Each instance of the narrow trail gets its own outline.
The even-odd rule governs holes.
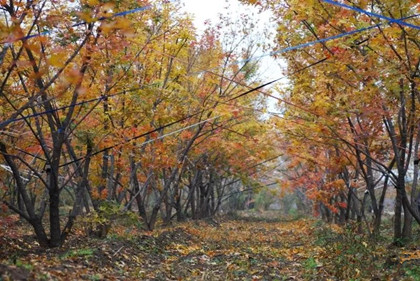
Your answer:
[[[271,221],[250,218],[240,220],[200,221],[180,223],[170,227],[163,227],[151,233],[128,227],[115,226],[106,239],[86,238],[82,228],[78,228],[63,247],[58,249],[40,249],[30,234],[20,224],[1,229],[0,236],[0,280],[413,280],[404,269],[408,265],[415,270],[420,264],[420,248],[390,250],[385,246],[368,244],[362,236],[348,235],[339,226],[321,224],[315,220],[305,219],[290,221],[271,220]]]
[[[216,226],[199,224],[175,229],[181,236],[186,234],[190,237],[183,239],[172,239],[176,241],[166,247],[168,255],[164,264],[168,270],[163,272],[170,273],[172,278],[211,280],[292,280],[303,279],[301,267],[303,262],[307,259],[305,250],[310,232],[306,221],[299,221],[283,223],[228,221]]]
[[[12,280],[24,279],[35,280],[185,280],[300,280],[304,279],[301,268],[303,263],[308,257],[306,251],[310,238],[309,222],[304,220],[289,222],[258,222],[235,220],[229,220],[216,223],[203,221],[182,223],[170,228],[163,228],[152,233],[130,233],[126,230],[117,230],[104,240],[85,237],[81,230],[77,231],[63,248],[43,250],[34,245],[33,237],[16,233],[15,238],[9,238],[0,235],[0,275],[8,273]]]

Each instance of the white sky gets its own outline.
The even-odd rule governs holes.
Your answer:
[[[259,27],[269,26],[272,25],[274,29],[276,27],[270,23],[271,12],[267,11],[262,14],[258,14],[258,8],[241,4],[238,0],[180,0],[183,6],[183,10],[193,15],[194,19],[194,23],[199,34],[204,30],[204,21],[209,20],[213,23],[217,23],[219,14],[221,13],[225,15],[229,14],[233,17],[239,17],[240,14],[254,15],[256,21],[260,21]],[[263,82],[267,82],[282,77],[282,72],[278,62],[269,57],[261,59],[261,65],[260,71]],[[275,111],[275,100],[270,99],[268,103],[270,111]],[[285,79],[283,83],[288,83]],[[229,6],[229,10],[225,8]],[[263,54],[262,52],[256,56]]]
[[[206,19],[210,19],[215,22],[219,13],[223,13],[226,6],[226,0],[182,0],[181,2],[185,5],[183,9],[189,13],[193,14],[195,24],[199,31],[202,31],[203,27],[203,24]],[[238,6],[238,1],[233,0],[228,1]]]

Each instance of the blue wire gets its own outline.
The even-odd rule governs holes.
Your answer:
[[[15,40],[14,42],[21,40],[25,40],[45,35],[48,35],[52,32],[50,31],[44,31],[42,32],[37,34],[29,35],[25,37],[20,38]],[[0,44],[4,44],[7,42],[0,42]]]
[[[91,22],[93,22],[100,21],[111,18],[123,16],[139,12],[148,10],[153,6],[151,5],[147,5],[149,6],[140,7],[133,9],[121,12],[116,13],[108,17],[102,17],[97,19]],[[21,40],[25,40],[40,36],[47,35],[51,34],[52,31],[43,31],[43,32],[36,34],[25,36],[17,39],[12,42],[0,42],[0,44],[12,43]],[[76,23],[72,25],[72,27],[76,27],[88,23],[84,21],[82,22]],[[176,0],[169,0],[171,1],[166,1],[166,3],[174,2]]]
[[[263,57],[270,56],[302,48],[325,42],[343,37],[361,32],[375,28],[383,24],[377,24],[375,25],[347,32],[321,39],[301,44],[294,46],[288,47],[278,51],[270,52],[270,53],[255,57],[252,57],[244,60],[238,61],[233,62],[232,64],[238,64],[247,62],[253,60],[259,59]],[[29,118],[31,118],[50,113],[57,111],[84,104],[103,99],[104,95],[99,98],[93,99],[85,101],[80,102],[73,105],[64,106],[53,110],[45,111],[30,115],[14,119],[11,119],[6,121],[0,122],[0,126],[6,125],[14,122],[23,120]],[[407,17],[399,19],[404,20],[419,16],[418,14]],[[122,13],[133,13],[136,9],[128,11]],[[109,95],[108,97],[114,96],[119,94]]]
[[[250,61],[259,59],[263,57],[270,56],[277,54],[283,53],[303,48],[317,44],[340,38],[372,29],[382,25],[384,25],[380,23],[375,25],[364,28],[358,29],[351,31],[309,42],[289,47],[283,49],[259,56],[249,58],[244,60],[238,61],[233,62],[232,64],[237,64],[244,63]],[[45,111],[30,115],[14,119],[7,120],[2,122],[0,122],[0,126],[6,125],[14,122],[23,120],[29,118],[31,118],[61,110],[81,105],[103,99],[108,97],[102,96],[101,97],[81,102],[71,105],[64,106],[53,110]],[[118,13],[111,16],[112,17],[124,16],[125,15],[145,10],[150,8],[152,6],[146,6]],[[389,21],[401,23],[406,23],[401,21],[404,20],[419,16],[420,14],[416,14],[411,16],[399,19],[390,19]],[[30,38],[50,33],[46,31],[39,34],[27,36],[29,38]],[[337,3],[330,0],[324,0],[322,1],[330,2]],[[76,23],[75,25],[80,25],[85,23]],[[117,95],[117,94],[107,96],[110,97]],[[102,20],[105,18],[101,18],[97,20]]]
[[[382,24],[377,24],[375,25],[347,32],[325,38],[293,46],[284,48],[280,50],[271,52],[267,54],[263,54],[263,55],[250,58],[239,61],[236,61],[232,64],[237,64],[249,62],[250,61],[259,59],[265,57],[283,53],[311,46],[316,44],[325,42],[354,34],[358,33],[375,28]]]
[[[149,5],[147,6],[141,7],[130,10],[117,13],[114,14],[108,17],[103,17],[99,18],[92,22],[100,21],[111,18],[123,16],[138,12],[147,10],[151,8],[153,6]],[[88,23],[84,21],[72,25],[72,27],[76,27]]]
[[[283,49],[258,56],[238,61],[233,62],[233,64],[237,64],[249,62],[250,61],[259,59],[265,57],[283,53],[303,48],[314,45],[319,43],[323,43],[328,41],[333,40],[351,35],[372,29],[382,25],[384,24],[380,23],[378,24],[363,28],[354,30],[336,35],[309,42],[301,44],[295,46],[287,47]],[[396,21],[400,22],[403,20],[412,19],[410,18],[418,17],[420,14],[416,14],[411,16],[410,16],[398,19],[398,20],[394,19],[394,21]],[[322,0],[325,1],[330,1],[328,0]]]
[[[112,17],[116,17],[123,16],[134,13],[150,9],[151,5],[137,8],[130,10],[117,13],[113,14]],[[170,1],[171,2],[174,0]]]
[[[324,2],[341,7],[347,9],[348,9],[371,16],[386,20],[391,22],[417,29],[419,29],[420,31],[420,26],[415,25],[401,21],[401,19],[395,19],[378,14],[377,13],[369,12],[360,8],[359,8],[341,3],[331,0],[323,0]]]

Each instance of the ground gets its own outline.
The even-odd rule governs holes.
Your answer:
[[[363,235],[355,235],[352,228],[333,225],[328,225],[313,219],[257,219],[253,217],[236,217],[194,222],[179,223],[169,227],[162,227],[152,233],[133,228],[114,226],[106,239],[87,238],[82,228],[77,229],[63,247],[58,249],[39,249],[32,235],[24,234],[25,226],[18,222],[12,222],[0,230],[0,280],[420,280],[420,248],[412,244],[405,248],[391,248],[385,238],[377,242],[370,241]]]

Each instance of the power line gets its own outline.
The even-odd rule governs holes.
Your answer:
[[[127,139],[122,142],[106,147],[89,155],[89,156],[93,156],[114,148],[131,142],[137,139],[141,138],[169,127],[182,122],[200,114],[204,113],[206,110],[210,109],[214,109],[217,105],[210,108],[200,110],[194,113],[172,122],[158,127],[154,129]],[[261,86],[252,89],[242,94],[238,95],[233,98],[228,100],[230,101],[234,100],[249,94],[261,88]],[[86,158],[88,156],[84,156],[61,165],[59,166],[61,167],[69,165],[73,163],[78,162]],[[266,86],[278,80],[279,79],[277,79],[263,85],[265,85]],[[208,118],[210,114],[209,112],[208,116]]]
[[[351,10],[361,13],[371,16],[386,20],[390,22],[397,23],[401,25],[409,27],[420,30],[420,26],[415,25],[408,23],[402,21],[402,19],[396,19],[392,18],[379,14],[367,11],[360,8],[354,6],[350,6],[346,4],[337,2],[332,0],[321,0],[327,3]]]
[[[220,118],[223,115],[219,115],[219,116],[214,117],[206,119],[206,120],[198,122],[193,124],[179,129],[163,135],[156,138],[151,139],[140,144],[137,146],[141,147],[145,145],[156,141],[157,140],[163,139],[167,137],[181,132],[192,128],[207,122],[210,121]]]
[[[107,98],[105,96],[101,96],[101,97],[83,101],[77,102],[77,103],[65,106],[50,110],[40,112],[13,119],[8,120],[6,121],[0,122],[0,127],[15,122],[28,119],[31,118],[47,114],[73,107],[78,106],[84,105],[85,104],[103,99]]]
[[[284,48],[280,50],[261,55],[262,56],[251,57],[247,59],[233,62],[231,65],[243,63],[259,59],[263,57],[270,56],[277,54],[283,53],[303,48],[314,45],[318,43],[322,43],[340,38],[358,33],[375,28],[383,24],[377,24],[375,25],[347,32],[321,39],[289,47]],[[0,122],[0,126],[9,124],[15,122],[42,115],[47,114],[69,108],[104,99],[108,97],[112,97],[113,95],[108,96],[102,96],[98,98],[80,102],[72,105],[64,106],[59,108],[30,115],[14,119],[7,120],[2,122]],[[111,17],[121,16],[137,12],[143,10],[150,9],[150,6],[143,7],[127,11],[115,14]],[[411,16],[402,18],[398,20],[393,20],[396,21],[401,22],[401,20],[405,20],[419,16],[420,14],[416,14]],[[283,78],[280,78],[263,85],[260,88],[264,87],[269,84],[276,82]],[[202,72],[214,73],[209,70],[202,70]],[[125,90],[130,91],[141,89],[142,88],[134,88],[136,89]],[[102,20],[105,18],[103,17],[97,20]],[[78,23],[79,26],[81,23]]]
[[[140,7],[125,11],[119,12],[109,16],[105,16],[95,19],[90,22],[93,22],[102,21],[108,19],[125,16],[131,14],[140,12],[148,10],[152,8],[152,5],[145,5],[147,6]],[[41,36],[44,36],[51,35],[52,31],[53,30],[47,30],[36,34],[28,35],[14,40],[11,42],[4,42],[6,41],[0,42],[0,44],[2,44],[13,43],[22,40],[22,41]],[[86,21],[82,21],[71,25],[71,27],[75,27],[86,24],[87,23]],[[168,0],[164,2],[165,4],[176,1],[174,0]]]
[[[203,110],[201,111],[200,111],[182,118],[167,124],[160,126],[159,127],[141,134],[135,136],[125,140],[122,142],[106,147],[91,154],[89,156],[94,156],[101,153],[109,150],[121,145],[123,145],[135,140],[146,136],[159,131],[176,124],[184,121],[201,113],[205,111]],[[84,156],[61,165],[59,166],[61,167],[69,165],[73,163],[78,162],[86,158],[87,156]]]
[[[55,109],[44,111],[21,117],[0,122],[0,127],[4,125],[8,125],[8,124],[27,119],[32,118],[51,113],[86,104],[97,101],[105,100],[108,98],[117,96],[129,92],[138,90],[143,89],[148,86],[152,86],[155,84],[151,84],[146,86],[135,88],[124,90],[115,94],[109,95],[101,95],[100,97],[87,100],[78,102],[74,104],[63,106]],[[250,90],[253,91],[258,90],[264,87],[274,83],[285,78],[285,76],[279,78],[259,86]],[[326,58],[307,66],[293,73],[294,74],[301,71],[313,66],[326,60]],[[245,92],[239,95],[228,100],[229,101],[233,100],[240,97],[240,96],[248,94],[248,92]],[[202,70],[205,72],[218,75],[218,74],[208,70]],[[231,81],[238,83],[232,80]],[[222,77],[225,78],[227,77]]]
[[[152,130],[133,137],[124,141],[108,147],[102,149],[92,154],[90,154],[89,157],[94,156],[101,153],[121,145],[128,143],[132,141],[151,134],[158,131],[184,121],[199,114],[203,113],[207,109],[204,109],[175,121]],[[260,89],[275,82],[285,77],[281,77],[259,86],[249,90],[230,99],[227,101],[231,101],[239,98],[251,93],[255,91],[260,91]],[[315,66],[327,60],[327,57],[316,62],[302,68],[292,73],[294,74],[298,73],[307,69],[313,66]],[[84,159],[88,156],[84,156],[61,165],[59,166],[61,167],[69,165],[73,163],[78,162]],[[160,137],[157,139],[161,139],[167,136],[175,134],[178,131],[182,131],[196,125],[194,124]],[[84,103],[101,99],[105,99],[102,95],[101,98],[84,101]],[[127,92],[125,91],[119,93],[109,96],[114,96]],[[142,146],[148,143],[156,140],[156,139],[151,141],[143,143]],[[222,102],[221,104],[226,104],[226,102]],[[203,123],[204,122],[199,122],[199,124]]]
[[[208,109],[203,109],[199,111],[177,120],[141,134],[137,135],[122,142],[106,147],[87,156],[81,157],[68,162],[59,166],[62,167],[67,166],[76,162],[78,162],[88,157],[94,156],[101,153],[114,148],[120,145],[123,145],[132,141],[159,131],[166,128],[182,122],[190,118],[200,114],[204,112]],[[259,86],[251,89],[228,100],[231,101],[239,98],[249,94],[255,91],[259,91],[261,88],[276,82],[277,81],[285,77],[281,77]],[[313,66],[315,66],[327,60],[326,58],[309,65],[302,68],[292,73],[294,74],[303,71]],[[83,102],[85,103],[104,98],[101,96],[100,98],[89,100]],[[129,90],[127,90],[113,95],[111,96],[115,96],[124,93]],[[209,109],[213,109],[218,105],[216,105]]]
[[[311,67],[315,66],[328,60],[328,58],[323,58],[323,59],[304,67],[292,73],[292,74],[296,74],[305,70]],[[287,76],[284,76],[277,79],[271,81],[255,88],[254,88],[249,91],[253,91],[258,90],[264,87],[274,83],[280,80],[285,78]],[[231,101],[240,97],[244,95],[248,94],[248,92],[244,92],[244,93],[238,95],[233,98],[232,98],[227,101]],[[235,82],[234,80],[230,80],[230,81]]]
[[[266,163],[274,160],[284,155],[285,154],[279,154],[275,156],[268,159],[262,161],[256,164],[246,167],[243,168],[238,171],[239,172],[244,172]],[[236,179],[226,184],[226,186],[228,186],[240,181],[242,180],[240,179]],[[254,174],[258,173],[258,170],[254,170],[256,171],[252,172],[249,174],[250,176]]]
[[[101,153],[122,145],[129,143],[134,140],[141,138],[169,127],[182,122],[195,116],[203,113],[209,109],[213,109],[219,105],[217,105],[210,108],[206,109],[199,110],[199,111],[177,120],[154,129],[127,139],[122,142],[106,147],[87,156],[82,157],[60,165],[60,167],[68,166],[69,165],[80,161],[84,159],[89,156],[89,157],[94,156]],[[283,78],[282,76],[281,78],[276,79],[264,84],[264,85],[253,88],[228,100],[231,101],[239,98],[249,94],[275,82]],[[293,73],[297,73],[307,69],[310,67],[315,66],[327,60],[326,58],[309,65],[298,70]]]
[[[84,101],[52,110],[46,111],[15,119],[8,120],[0,123],[0,125],[7,124],[25,119],[50,113],[54,111],[64,110],[71,107],[78,106],[95,101],[101,100],[110,97],[120,94],[134,89],[130,89],[117,94],[112,95],[108,96],[102,96],[98,98],[93,99]],[[350,35],[356,33],[374,28],[382,24],[377,24],[369,27],[356,30],[325,38],[306,43],[291,47],[285,48],[276,52],[285,52],[297,49],[306,47],[314,44],[323,42],[331,40]],[[181,122],[203,112],[204,110],[186,117],[153,130],[132,138],[122,143],[111,146],[103,149],[94,153],[95,155],[120,145],[142,137],[150,134],[157,131]],[[281,77],[259,86],[252,89],[236,96],[227,101],[231,101],[238,98],[260,89],[266,86],[274,83],[285,77]],[[151,7],[146,6],[146,7],[139,8],[115,14],[112,16],[122,16],[128,14],[137,12]],[[327,60],[327,58],[325,58],[315,63],[305,67],[293,73],[302,71],[310,67],[314,66]],[[247,60],[257,59],[261,57],[256,57],[250,58]],[[402,19],[406,19],[419,15],[415,15]],[[81,159],[77,159],[70,163],[82,160]],[[328,2],[330,0],[323,0]],[[269,54],[272,55],[273,51]],[[137,88],[133,90],[141,89]],[[69,165],[69,163],[63,165]],[[102,20],[103,18],[97,19]],[[239,62],[233,62],[236,63],[241,63]]]
[[[145,86],[134,88],[129,89],[118,92],[114,94],[108,95],[101,95],[100,97],[82,101],[72,104],[60,107],[50,110],[48,110],[28,115],[13,119],[8,120],[1,122],[0,123],[0,127],[4,125],[7,125],[11,123],[36,117],[55,112],[82,105],[97,101],[106,100],[109,98],[121,95],[130,92],[143,89],[147,87],[151,87],[155,84],[151,84]],[[37,104],[33,106],[36,106],[41,104]]]
[[[252,92],[257,91],[260,89],[272,84],[282,79],[284,79],[285,76],[278,78],[266,83],[259,86],[251,89],[245,92],[233,97],[234,98],[229,99],[228,102],[236,99],[246,95]]]
[[[375,28],[382,24],[377,24],[368,27],[343,33],[333,36],[298,45],[296,46],[288,47],[281,50],[264,55],[265,56],[269,56],[294,50],[307,47],[312,45],[336,39]],[[80,102],[55,109],[54,110],[46,111],[10,120],[0,123],[0,125],[8,124],[12,122],[18,121],[50,113],[56,111],[63,110],[71,107],[80,106],[92,102],[105,99],[109,97],[116,96],[117,94],[105,96]],[[190,115],[181,119],[140,135],[134,137],[121,143],[100,150],[90,155],[93,156],[115,147],[132,141],[168,127],[186,120],[194,116],[203,112],[203,110],[195,114]],[[397,20],[369,12],[332,1],[328,0],[324,0],[325,2],[338,4],[343,7],[381,18],[393,22],[408,26],[413,28],[420,29],[420,27],[415,25],[405,23],[400,20]],[[188,126],[148,141],[144,142],[139,145],[145,145],[152,142],[191,128],[219,117],[217,116]],[[228,100],[229,101],[239,98],[276,82],[285,77],[281,77],[247,91],[236,96]],[[150,5],[145,7],[139,8],[115,14],[111,17],[121,16],[145,10],[150,9]],[[33,37],[45,35],[41,33],[40,34],[28,36],[17,40],[24,40]],[[65,166],[83,159],[87,157],[83,157],[60,166]],[[249,58],[244,62],[261,58],[263,56]],[[324,59],[310,66],[313,66],[326,60]],[[97,20],[102,20],[107,19],[103,17]],[[233,64],[238,64],[242,62],[238,61]],[[78,23],[77,25],[85,24],[83,23]],[[119,94],[127,92],[126,91],[119,93]],[[301,70],[307,69],[306,67]]]
[[[258,56],[253,57],[238,61],[236,61],[231,65],[236,64],[245,63],[251,61],[261,59],[261,58],[275,55],[284,53],[295,50],[304,48],[320,43],[325,43],[325,42],[337,39],[355,34],[369,30],[384,25],[381,23],[373,25],[363,28],[357,29],[342,33],[332,36],[316,40],[301,44],[284,48],[280,50],[274,51]],[[393,22],[397,22],[399,23],[405,20],[413,18],[420,16],[420,14],[416,14],[411,16],[405,17],[398,19],[393,19]],[[408,24],[411,26],[416,26],[414,25]],[[322,0],[325,1],[330,1],[328,0]],[[415,27],[419,28],[418,26]]]

